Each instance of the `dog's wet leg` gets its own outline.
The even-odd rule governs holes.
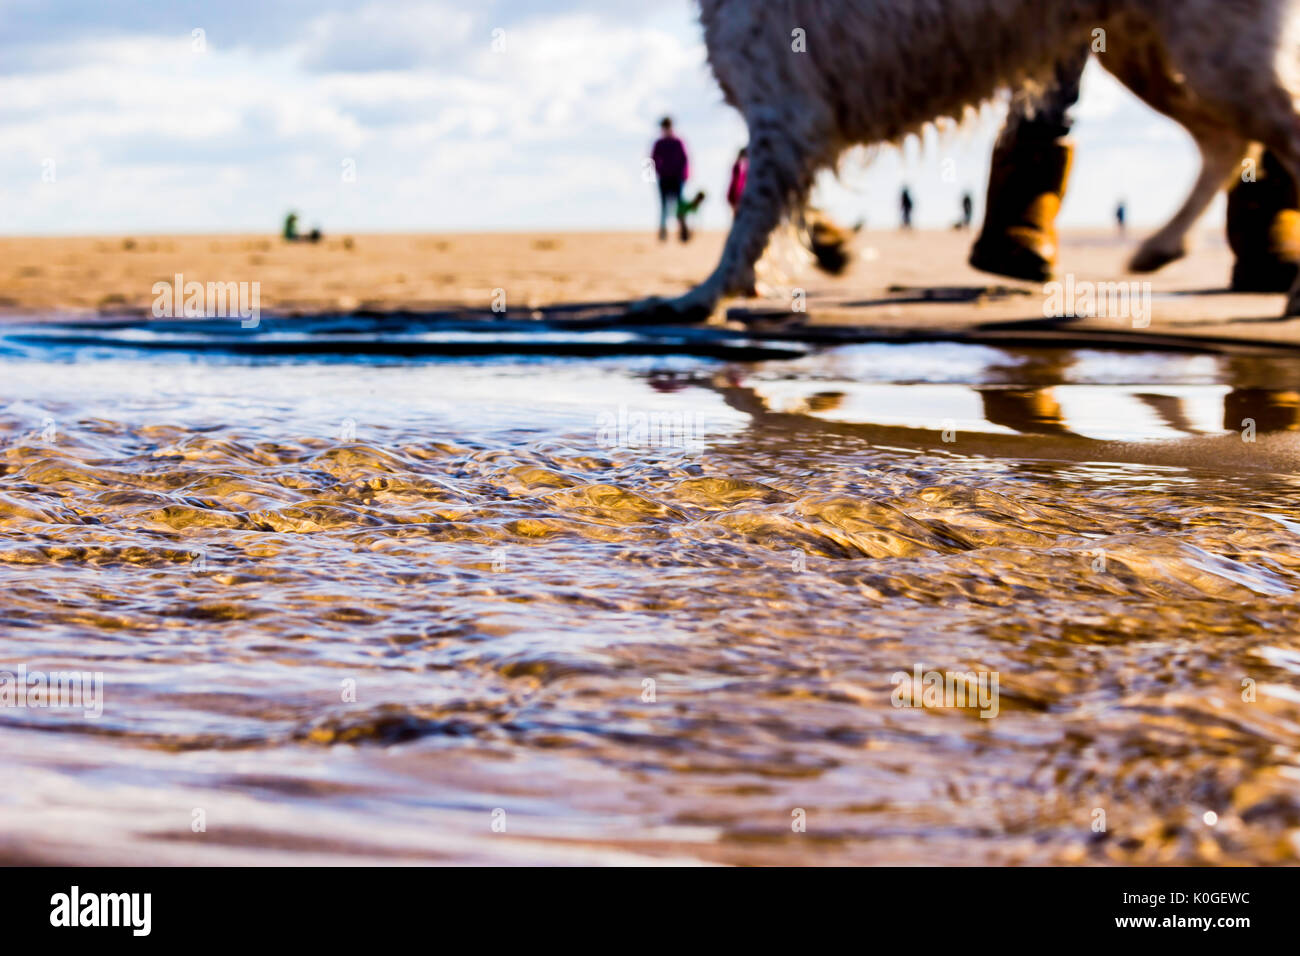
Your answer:
[[[1294,105],[1296,101],[1283,85],[1278,87],[1273,96],[1261,102],[1254,118],[1262,123],[1258,130],[1260,142],[1270,149],[1296,183],[1300,183],[1300,112]],[[1285,315],[1292,317],[1300,316],[1300,277],[1289,292]]]
[[[750,118],[750,169],[745,191],[719,265],[705,285],[712,285],[722,295],[753,295],[755,266],[765,249],[772,233],[785,215],[793,209],[801,208],[811,188],[815,165],[803,132],[771,115],[760,113]]]
[[[1220,130],[1213,136],[1195,134],[1202,156],[1202,170],[1191,194],[1181,209],[1162,229],[1143,243],[1130,262],[1129,268],[1135,273],[1150,273],[1185,256],[1187,252],[1187,234],[1206,211],[1219,191],[1241,170],[1241,162],[1248,152],[1249,144],[1245,139]]]
[[[810,191],[816,169],[827,153],[824,137],[817,134],[806,113],[799,117],[804,122],[792,121],[791,111],[756,110],[748,116],[750,165],[746,187],[719,263],[709,278],[687,294],[676,299],[652,300],[632,306],[633,318],[648,316],[657,321],[701,321],[710,317],[724,297],[754,294],[755,267],[776,227],[787,213],[802,206]]]

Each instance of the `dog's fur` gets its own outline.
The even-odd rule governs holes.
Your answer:
[[[1106,49],[1097,59],[1148,104],[1184,124],[1202,149],[1203,169],[1190,198],[1174,219],[1141,247],[1132,264],[1136,270],[1151,270],[1183,255],[1186,234],[1257,142],[1271,148],[1300,180],[1300,0],[698,0],[710,63],[729,103],[742,111],[750,130],[750,178],[718,268],[702,285],[668,305],[681,316],[711,313],[723,296],[752,294],[755,265],[780,219],[805,204],[816,173],[853,145],[897,141],[939,117],[959,118],[1003,89],[1017,89],[1049,75],[1055,63],[1092,44],[1097,29],[1105,30]],[[1288,304],[1288,314],[1300,313],[1300,283]],[[807,52],[796,52],[795,30],[802,30]]]

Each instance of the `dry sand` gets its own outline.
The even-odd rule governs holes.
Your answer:
[[[182,274],[186,280],[259,282],[262,310],[293,313],[367,309],[381,310],[490,309],[495,290],[502,289],[511,314],[556,304],[612,302],[682,292],[712,270],[724,238],[720,233],[704,233],[689,245],[658,243],[650,233],[560,233],[550,234],[361,235],[329,237],[319,244],[289,243],[270,236],[169,236],[0,239],[0,312],[12,318],[65,313],[150,312],[154,283]],[[1151,278],[1154,297],[1150,329],[1109,317],[1046,323],[1043,286],[1005,281],[973,271],[965,263],[971,235],[947,232],[866,232],[857,237],[855,262],[847,275],[832,280],[809,267],[791,273],[788,241],[774,260],[768,299],[733,303],[733,317],[769,313],[782,322],[857,328],[888,338],[920,330],[963,337],[995,337],[1008,334],[1000,323],[1013,322],[1014,333],[1053,338],[1193,339],[1220,347],[1238,342],[1287,347],[1300,345],[1300,321],[1279,321],[1285,297],[1224,295],[1232,260],[1220,234],[1205,233],[1193,254]],[[1071,233],[1064,236],[1061,267],[1078,281],[1132,281],[1144,278],[1124,274],[1124,263],[1138,237],[1122,242],[1109,233]],[[791,312],[789,296],[795,287],[807,292],[807,314]]]

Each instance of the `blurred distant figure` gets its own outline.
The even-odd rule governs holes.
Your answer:
[[[962,217],[960,221],[960,228],[964,230],[968,230],[972,227],[974,207],[973,198],[970,192],[964,192],[961,203],[962,207]]]
[[[286,217],[283,229],[283,237],[285,241],[293,242],[302,241],[319,242],[323,236],[318,226],[305,236],[300,235],[297,228],[298,218],[297,213],[291,211]]]
[[[1115,214],[1117,227],[1120,237],[1126,236],[1126,220],[1127,216],[1125,203],[1122,199],[1117,206]]]
[[[661,209],[659,235],[660,241],[666,241],[668,237],[667,224],[671,206],[678,221],[681,242],[689,241],[690,233],[686,219],[687,210],[682,202],[682,190],[689,176],[689,161],[684,144],[674,133],[671,118],[665,117],[661,122],[661,135],[654,145],[651,156],[656,172],[661,202]]]
[[[737,212],[745,187],[748,171],[747,148],[741,148],[732,169],[730,184],[728,189],[727,200],[733,211],[733,216]]]
[[[910,230],[912,227],[912,219],[914,207],[914,203],[910,194],[910,190],[905,186],[902,190],[900,198],[900,207],[902,226],[903,230]]]

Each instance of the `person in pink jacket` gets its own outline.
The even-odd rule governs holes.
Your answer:
[[[747,148],[741,148],[732,169],[731,179],[727,194],[727,201],[733,211],[733,216],[737,211],[744,192],[748,170]]]

